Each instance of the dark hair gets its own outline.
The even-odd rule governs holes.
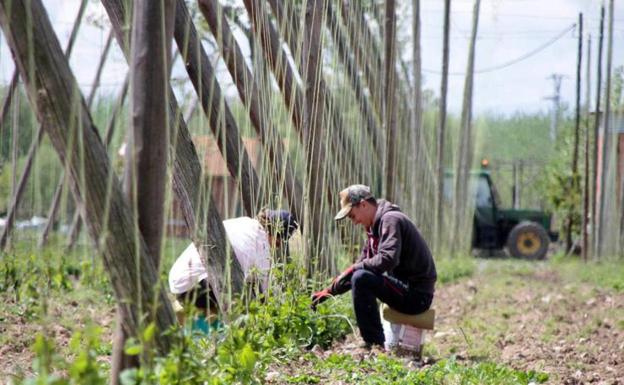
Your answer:
[[[206,279],[202,279],[195,287],[190,290],[186,292],[182,293],[176,295],[177,300],[183,304],[183,305],[191,303],[197,308],[202,310],[206,310],[210,307],[218,307],[218,303],[215,295],[207,283]]]
[[[365,200],[367,201],[372,204],[372,205],[377,206],[377,199],[374,197],[370,197]]]
[[[283,210],[275,210],[263,209],[258,214],[256,218],[264,228],[271,236],[280,238],[287,241],[297,229],[299,227],[295,217],[287,211]]]

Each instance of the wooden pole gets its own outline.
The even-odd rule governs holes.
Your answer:
[[[396,153],[397,149],[396,140],[397,130],[395,101],[396,95],[396,72],[395,68],[396,64],[396,13],[394,0],[386,0],[384,31],[384,65],[383,69],[384,73],[384,97],[385,101],[384,106],[384,122],[386,134],[386,155],[384,171],[385,175],[385,196],[390,201],[396,201],[396,175],[398,171],[396,165]]]
[[[455,217],[453,221],[453,230],[452,235],[454,240],[451,244],[451,255],[453,255],[457,249],[469,252],[470,245],[468,243],[472,228],[472,222],[468,221],[467,208],[466,202],[468,201],[468,186],[470,174],[470,170],[472,166],[473,141],[472,126],[472,103],[474,83],[474,70],[475,64],[476,42],[480,9],[480,0],[475,0],[473,10],[472,28],[470,42],[463,96],[462,109],[460,127],[459,153],[457,167],[457,171],[455,177],[455,189],[453,197],[453,203],[454,209],[452,215]],[[516,192],[515,187],[517,182],[514,178],[514,195]],[[514,164],[514,175],[516,169]]]
[[[598,217],[600,214],[598,203],[601,198],[598,192],[598,188],[602,189],[599,183],[600,175],[598,167],[599,139],[599,134],[601,114],[600,106],[602,95],[601,87],[602,85],[602,59],[604,31],[604,17],[605,11],[604,6],[601,7],[600,29],[598,46],[596,96],[595,106],[594,127],[593,169],[594,171],[592,184],[593,183],[594,198],[592,201],[592,208],[591,223],[593,246],[593,253],[594,257],[599,258],[600,221]]]
[[[578,30],[579,35],[578,40],[577,62],[576,85],[575,114],[575,126],[573,147],[572,168],[572,176],[570,182],[570,186],[574,192],[580,189],[580,181],[578,173],[579,142],[580,140],[580,126],[581,106],[580,102],[581,88],[582,49],[583,29],[583,18],[582,13],[579,13]],[[566,223],[565,246],[566,253],[572,252],[573,243],[572,236],[574,220],[574,208],[567,214]]]
[[[578,41],[577,62],[576,85],[575,123],[575,130],[573,147],[572,174],[575,175],[578,171],[578,165],[580,133],[581,105],[581,72],[582,68],[583,30],[583,14],[579,13],[578,27],[579,25],[578,34],[579,32]]]
[[[305,193],[307,205],[306,228],[311,230],[307,237],[306,253],[308,264],[308,274],[315,272],[327,273],[331,274],[334,270],[332,261],[325,247],[327,243],[324,234],[324,215],[327,211],[322,199],[324,189],[325,159],[325,139],[328,135],[325,120],[324,101],[320,86],[321,82],[321,61],[322,45],[321,28],[323,24],[324,6],[325,0],[309,0],[306,5],[303,39],[302,62],[303,69],[302,73],[305,87],[304,112],[304,122],[307,180]]]
[[[159,269],[164,222],[168,151],[170,129],[167,114],[169,81],[171,66],[171,44],[173,32],[173,13],[175,9],[173,0],[135,0],[132,27],[130,73],[131,106],[130,111],[131,121],[127,133],[124,174],[124,191],[132,209],[136,214],[136,221],[134,225],[145,241],[148,253],[156,269]],[[132,336],[124,331],[125,317],[122,309],[118,307],[118,320],[113,345],[113,352],[111,360],[111,384],[121,383],[120,374],[125,369],[138,366],[137,356],[127,356],[124,351],[126,340]],[[148,346],[144,347],[144,356],[149,351]]]
[[[600,211],[598,241],[598,257],[600,258],[605,250],[604,245],[606,223],[605,218],[605,204],[607,177],[607,169],[610,164],[611,145],[610,140],[611,135],[610,130],[610,120],[611,108],[610,104],[611,88],[611,80],[613,49],[613,24],[614,0],[610,0],[609,5],[609,20],[608,31],[607,54],[607,59],[605,89],[605,111],[603,125],[602,160],[602,169],[599,207]]]
[[[411,205],[414,210],[418,201],[421,197],[424,191],[421,185],[424,176],[421,165],[423,160],[423,155],[420,150],[424,150],[421,142],[424,138],[423,131],[423,127],[422,86],[422,63],[420,39],[421,41],[420,0],[413,0],[413,53],[412,57],[413,69],[413,84],[412,88],[413,94],[413,105],[411,117],[412,133],[412,161],[415,166],[412,172],[412,184],[413,188]],[[418,218],[423,218],[419,210],[415,212]]]
[[[584,120],[585,131],[584,150],[584,181],[583,204],[582,242],[582,257],[585,263],[587,262],[589,253],[589,245],[590,201],[590,145],[591,137],[589,117],[589,110],[591,95],[591,34],[588,34],[587,43],[586,87],[585,91]]]
[[[446,125],[446,110],[448,83],[449,49],[450,27],[450,14],[451,0],[445,0],[443,32],[444,30],[443,45],[442,72],[440,97],[439,118],[439,125],[437,135],[437,160],[436,164],[437,174],[436,197],[436,214],[435,218],[436,228],[435,234],[436,244],[435,250],[440,253],[442,245],[442,232],[444,215],[443,210],[444,205],[443,196],[444,172],[444,148]]]
[[[40,0],[1,0],[0,5],[0,23],[26,88],[28,96],[40,122],[47,133],[62,162],[68,162],[71,184],[75,199],[84,205],[85,221],[92,239],[99,240],[101,236],[105,245],[103,258],[117,301],[125,316],[124,330],[130,335],[137,336],[142,328],[153,321],[158,330],[165,330],[175,323],[175,317],[163,288],[159,283],[158,272],[147,252],[147,247],[141,235],[137,234],[133,226],[134,217],[123,195],[119,181],[115,177],[104,146],[87,110],[78,85],[63,54],[51,24]],[[156,351],[160,354],[166,354],[172,342],[170,335],[162,334],[155,338]],[[80,140],[70,140],[73,130]],[[82,156],[69,156],[82,150]]]

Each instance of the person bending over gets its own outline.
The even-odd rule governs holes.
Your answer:
[[[268,274],[272,264],[271,252],[281,255],[288,253],[288,240],[298,227],[296,220],[289,212],[281,210],[272,210],[264,209],[255,218],[245,217],[239,217],[223,221],[227,237],[232,248],[243,271],[246,283],[257,285],[260,292],[266,291],[268,287]],[[201,330],[208,333],[213,328],[219,325],[217,300],[208,283],[208,274],[195,244],[191,242],[176,260],[169,272],[169,285],[170,291],[176,298],[174,307],[180,323],[184,324],[184,305],[193,305],[199,312],[199,316],[194,319],[192,328]]]

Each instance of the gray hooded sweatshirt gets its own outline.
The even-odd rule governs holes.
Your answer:
[[[358,266],[379,274],[385,273],[409,284],[410,289],[426,293],[433,294],[437,275],[435,265],[429,248],[416,227],[406,215],[400,211],[400,207],[380,198],[377,202],[377,210],[373,225],[367,232],[367,241],[357,262]]]

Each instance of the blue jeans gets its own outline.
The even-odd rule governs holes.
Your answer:
[[[365,343],[383,345],[385,340],[378,307],[377,298],[399,312],[407,314],[418,314],[424,312],[431,306],[433,295],[428,293],[423,293],[409,288],[409,285],[393,277],[375,273],[365,269],[360,269],[354,272],[351,280],[354,309],[359,329]]]

